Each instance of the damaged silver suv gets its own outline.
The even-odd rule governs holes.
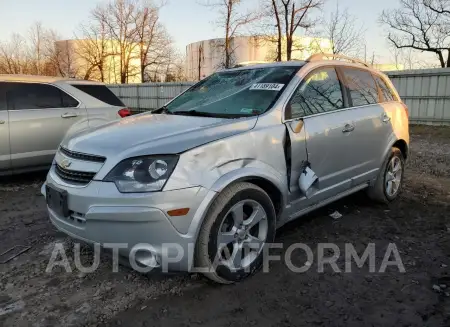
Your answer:
[[[62,142],[42,190],[46,197],[51,221],[60,230],[76,238],[93,243],[126,244],[119,249],[120,256],[132,257],[142,266],[188,271],[201,268],[209,278],[220,283],[232,283],[251,275],[262,265],[264,248],[274,240],[276,229],[310,211],[365,188],[372,199],[386,203],[395,199],[401,190],[405,163],[409,148],[408,111],[389,79],[383,74],[356,60],[330,55],[315,55],[305,61],[263,64],[220,71],[201,81],[158,110],[126,118],[74,135]]]

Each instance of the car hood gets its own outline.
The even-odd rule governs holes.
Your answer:
[[[69,150],[82,153],[93,154],[107,157],[120,155],[122,157],[156,154],[171,154],[180,153],[192,148],[223,138],[250,130],[256,125],[257,117],[233,119],[157,114],[146,113],[132,116],[90,129],[74,135],[64,140],[61,145]]]

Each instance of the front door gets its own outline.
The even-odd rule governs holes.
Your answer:
[[[312,71],[303,81],[295,92],[286,109],[285,120],[301,119],[303,122],[302,131],[296,134],[304,138],[306,147],[308,165],[318,178],[309,196],[292,187],[298,184],[299,173],[291,174],[290,186],[295,192],[291,193],[291,202],[293,214],[308,206],[340,193],[350,188],[354,169],[358,162],[356,145],[357,141],[354,137],[354,131],[355,123],[353,115],[343,95],[343,87],[338,77],[334,67],[324,67]],[[301,156],[301,147],[292,147],[292,157]],[[295,172],[299,163],[292,160],[292,171]],[[295,139],[294,133],[290,130],[290,137]]]
[[[69,130],[74,124],[87,118],[86,112],[86,108],[78,108],[80,103],[55,86],[47,84],[29,83],[9,83],[7,96],[10,125],[11,163],[13,169],[17,169],[49,166],[61,141]]]

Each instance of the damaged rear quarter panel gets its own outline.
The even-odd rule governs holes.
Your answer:
[[[271,181],[286,196],[287,191],[286,178],[286,164],[283,146],[285,135],[285,127],[282,123],[270,126],[261,126],[257,123],[256,127],[252,130],[207,144],[188,151],[181,155],[176,168],[165,187],[165,191],[190,187],[199,186],[218,192],[234,181],[248,177],[260,177]]]

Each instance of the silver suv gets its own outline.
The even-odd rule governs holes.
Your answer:
[[[58,147],[65,135],[71,135],[79,131],[92,127],[129,115],[130,111],[124,105],[103,83],[88,81],[50,77],[22,75],[0,75],[0,175],[43,169],[50,167]]]
[[[231,69],[216,73],[198,83],[157,111],[129,117],[71,137],[63,141],[42,190],[46,196],[51,220],[57,228],[74,237],[92,243],[127,244],[118,251],[121,255],[131,257],[141,265],[187,271],[200,267],[209,278],[221,283],[231,283],[249,276],[261,266],[265,247],[274,240],[276,229],[310,211],[365,188],[373,199],[386,203],[395,199],[401,190],[405,161],[409,155],[408,111],[387,76],[355,60],[327,60],[323,54],[305,61],[265,64]]]

